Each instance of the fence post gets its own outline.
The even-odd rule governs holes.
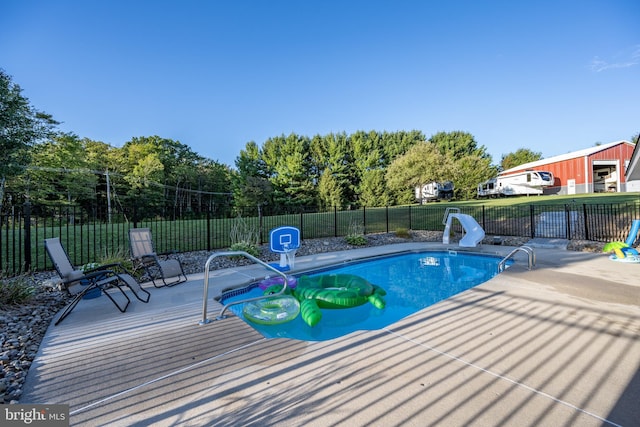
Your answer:
[[[299,225],[300,235],[300,239],[303,240],[304,238],[303,228],[304,208],[302,207],[300,207],[300,220]]]
[[[259,235],[260,244],[261,246],[265,242],[263,236],[263,218],[261,206],[259,203],[257,206],[258,217],[258,221]]]
[[[211,251],[211,207],[207,205],[206,214],[206,239],[207,251]]]
[[[485,212],[485,206],[483,203],[482,208],[482,227],[485,231],[486,229]]]
[[[366,227],[366,208],[367,207],[363,206],[363,230],[364,234],[367,234]]]
[[[585,240],[589,240],[589,235],[588,220],[586,204],[583,204],[583,212],[584,230]]]
[[[389,208],[387,205],[385,208],[386,227],[386,233],[389,233]]]
[[[136,205],[134,203],[133,210],[133,219],[132,217],[133,223],[133,228],[138,228],[138,224],[137,213]]]
[[[31,211],[30,206],[30,202],[26,201],[23,206],[24,228],[24,255],[25,253],[24,262],[24,272],[30,271],[31,267],[32,260],[31,253],[31,224],[30,217]]]
[[[530,204],[530,225],[531,233],[530,231],[531,237],[531,238],[535,238],[535,223],[534,216],[535,218],[534,205],[532,204]]]
[[[334,237],[338,237],[338,228],[337,211],[337,206],[334,206]]]

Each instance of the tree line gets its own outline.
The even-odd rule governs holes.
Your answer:
[[[247,143],[237,156],[234,168],[206,158],[196,153],[183,143],[158,136],[134,137],[119,147],[55,130],[58,123],[49,115],[34,108],[21,93],[21,88],[0,68],[0,146],[7,160],[0,165],[0,203],[15,205],[29,200],[32,204],[42,206],[65,204],[91,210],[97,205],[122,209],[127,206],[135,206],[139,216],[179,214],[224,206],[291,207],[316,206],[324,209],[370,207],[414,203],[414,187],[433,181],[454,181],[456,198],[474,198],[477,184],[494,176],[498,170],[484,146],[478,144],[470,133],[461,131],[436,133],[428,138],[420,131],[332,133],[310,137],[293,133],[270,138],[260,145],[252,141]],[[538,160],[541,154],[522,149],[503,157],[503,162]]]

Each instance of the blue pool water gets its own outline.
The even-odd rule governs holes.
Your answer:
[[[497,274],[497,267],[501,258],[494,256],[455,252],[422,252],[420,253],[408,253],[358,262],[305,274],[312,276],[323,274],[347,274],[358,275],[383,288],[388,293],[384,298],[386,303],[385,309],[378,309],[369,303],[356,307],[344,309],[322,309],[322,318],[316,326],[310,327],[302,319],[300,315],[291,322],[275,325],[267,325],[257,324],[244,319],[242,312],[242,303],[228,308],[267,338],[288,338],[312,341],[320,341],[332,339],[359,330],[375,330],[380,329],[433,304],[485,282]],[[241,290],[236,290],[223,294],[221,302],[225,304],[231,302],[262,295],[263,291],[255,284]]]

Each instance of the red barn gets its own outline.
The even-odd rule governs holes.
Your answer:
[[[623,140],[589,148],[528,163],[503,171],[502,175],[520,171],[531,170],[550,171],[554,176],[554,185],[545,189],[543,194],[567,194],[638,191],[637,182],[626,182],[625,173],[628,167],[636,144]]]

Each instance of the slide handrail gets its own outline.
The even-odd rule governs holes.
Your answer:
[[[230,306],[277,296],[283,295],[287,289],[288,283],[288,279],[287,275],[261,260],[244,251],[228,251],[224,252],[218,252],[211,255],[206,261],[204,271],[204,286],[203,307],[202,320],[198,322],[201,326],[211,322],[207,317],[208,286],[209,284],[209,271],[211,262],[216,258],[222,256],[243,256],[249,259],[273,272],[282,276],[284,280],[282,289],[279,292],[268,295],[245,299],[229,303],[224,305],[216,319],[217,320],[225,319],[224,314]]]
[[[447,207],[444,214],[442,224],[445,225],[446,225],[448,218],[450,212],[455,213],[459,213],[461,212],[460,208],[454,207]]]

